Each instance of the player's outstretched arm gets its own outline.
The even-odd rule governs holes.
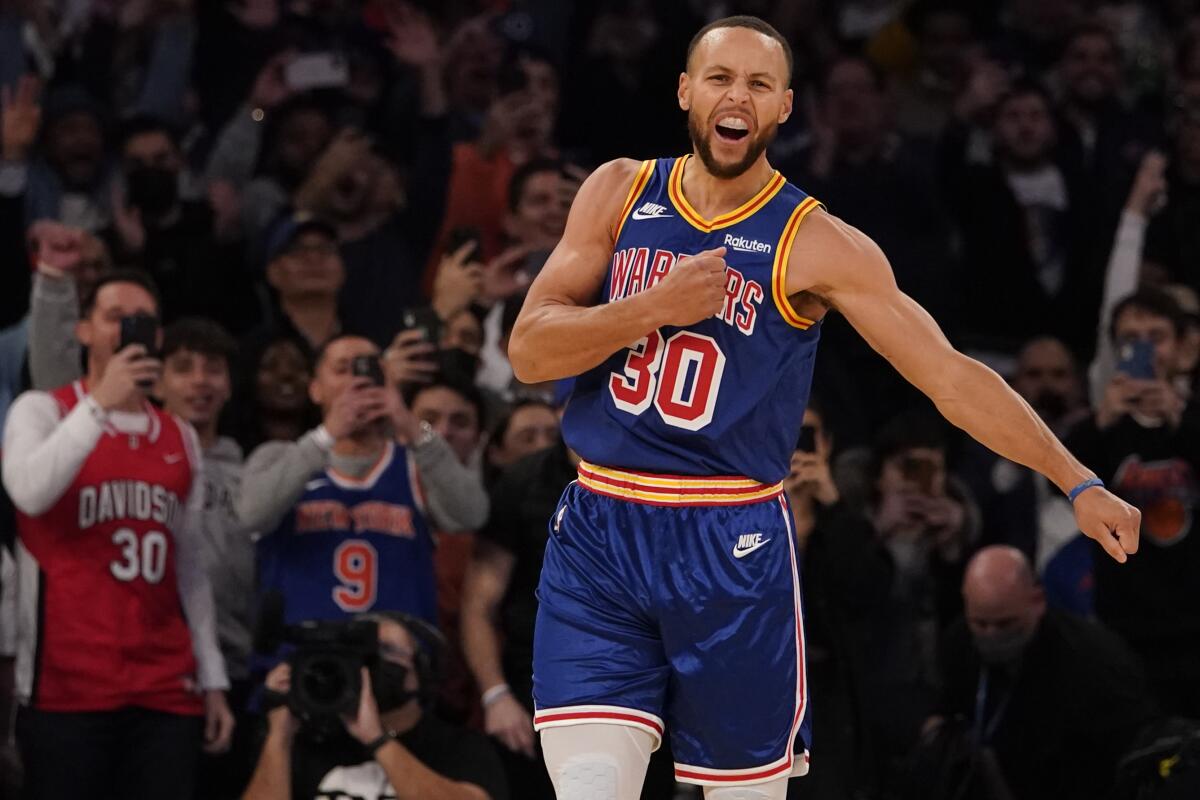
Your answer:
[[[680,260],[663,281],[648,290],[614,302],[597,305],[607,271],[622,210],[640,163],[622,158],[602,165],[582,185],[570,211],[564,235],[530,288],[510,339],[508,355],[517,379],[528,384],[578,375],[665,324],[687,325],[718,313],[724,298],[725,277],[724,248]]]
[[[1075,459],[1020,396],[992,369],[954,350],[928,312],[898,289],[886,257],[869,237],[825,212],[810,214],[798,233],[788,266],[787,289],[789,296],[802,291],[814,292],[840,311],[875,350],[885,357],[907,380],[927,395],[948,420],[1000,455],[1042,473],[1065,493],[1095,475]],[[1115,560],[1122,562],[1137,549],[1141,513],[1100,487],[1079,493],[1074,505],[1079,530],[1098,541]]]

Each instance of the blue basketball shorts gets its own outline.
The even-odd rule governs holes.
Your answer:
[[[780,485],[765,485],[746,478],[693,478],[644,474],[583,463],[577,480],[568,487],[552,520],[538,592],[539,604],[534,643],[535,729],[593,723],[632,725],[653,735],[656,749],[665,731],[670,733],[677,780],[698,785],[749,785],[807,773],[811,723],[805,670],[799,575],[790,511]]]

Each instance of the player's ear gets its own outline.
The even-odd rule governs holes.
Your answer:
[[[778,120],[779,125],[783,123],[790,117],[793,109],[794,95],[792,88],[785,89],[783,103]]]
[[[677,91],[677,97],[680,108],[685,111],[690,110],[690,103],[689,94],[690,88],[689,77],[686,72],[681,72],[679,79],[679,83]]]

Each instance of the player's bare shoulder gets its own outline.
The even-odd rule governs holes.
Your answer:
[[[643,163],[630,158],[619,158],[604,163],[591,173],[581,186],[574,203],[569,223],[599,234],[603,232],[611,241],[620,222],[620,215],[627,195]]]
[[[807,215],[797,230],[789,256],[787,267],[786,290],[789,296],[805,291],[830,299],[839,291],[884,281],[894,285],[894,278],[885,256],[876,243],[860,230],[819,207]]]

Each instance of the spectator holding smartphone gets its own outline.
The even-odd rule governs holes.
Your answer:
[[[318,354],[308,394],[321,409],[324,423],[293,442],[269,442],[256,449],[246,464],[237,512],[245,527],[261,534],[258,545],[260,591],[277,591],[283,596],[286,620],[337,619],[372,610],[402,611],[434,623],[436,615],[431,529],[459,531],[477,528],[487,517],[487,499],[478,477],[458,461],[452,448],[429,424],[418,420],[404,403],[398,388],[399,376],[391,364],[380,361],[380,350],[366,338],[347,335],[333,338]]]
[[[1073,429],[1067,442],[1118,495],[1142,509],[1145,548],[1130,570],[1109,570],[1101,559],[1095,559],[1095,613],[1143,656],[1151,684],[1166,711],[1185,716],[1200,715],[1200,599],[1194,590],[1194,577],[1200,569],[1200,537],[1193,534],[1195,510],[1200,497],[1200,418],[1169,380],[1186,321],[1171,295],[1147,287],[1119,301],[1113,313],[1109,332],[1117,358],[1115,373],[1107,386],[1094,415]]]
[[[19,608],[24,617],[19,627],[17,675],[18,740],[24,764],[27,798],[69,798],[100,795],[186,798],[192,792],[201,746],[212,753],[227,748],[234,724],[223,694],[229,685],[217,638],[213,601],[199,538],[204,497],[200,443],[191,425],[149,404],[147,394],[161,374],[161,363],[154,355],[159,340],[157,293],[141,273],[115,272],[100,279],[86,301],[76,335],[88,352],[87,377],[52,392],[27,392],[13,405],[5,428],[3,482],[18,511]]]

